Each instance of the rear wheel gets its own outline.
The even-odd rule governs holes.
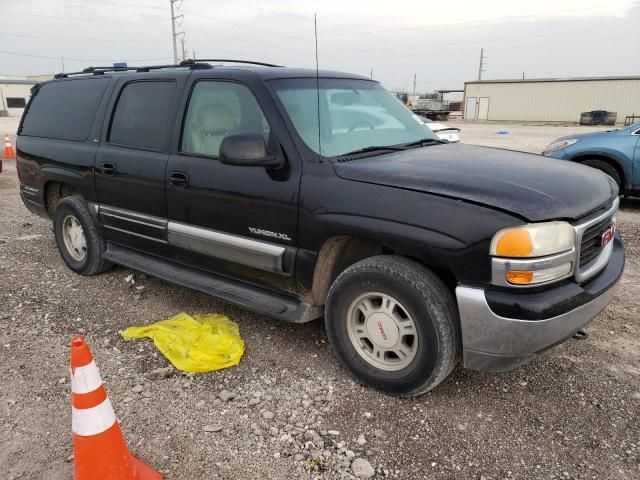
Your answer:
[[[457,363],[460,347],[457,309],[452,293],[434,273],[417,262],[398,256],[378,256],[363,260],[346,269],[333,283],[327,300],[325,320],[328,337],[340,361],[362,382],[391,394],[408,396],[421,394],[433,388],[445,379]]]
[[[623,194],[623,188],[621,176],[616,168],[610,164],[602,160],[594,159],[589,159],[582,162],[582,164],[597,169],[610,176],[616,183],[618,187],[620,196]]]
[[[98,231],[85,203],[80,197],[72,196],[63,198],[56,206],[53,219],[56,242],[59,250],[65,262],[70,269],[82,275],[93,275],[110,269],[113,265],[101,257],[104,249],[104,245],[99,235]]]

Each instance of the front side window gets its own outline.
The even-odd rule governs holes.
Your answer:
[[[176,86],[175,81],[140,81],[126,84],[121,93],[114,112],[111,126],[108,141],[115,144],[154,150],[162,150],[166,141],[170,124],[169,117],[170,109]]]
[[[366,147],[400,145],[418,141],[422,139],[437,139],[431,130],[416,118],[411,111],[398,101],[396,97],[384,89],[379,83],[365,80],[347,79],[320,79],[317,84],[315,78],[299,78],[274,81],[275,90],[297,132],[306,145],[316,153],[327,157],[340,156]],[[321,108],[318,117],[318,104]]]
[[[221,143],[224,138],[229,135],[245,133],[255,133],[263,135],[266,143],[270,132],[270,127],[257,101],[252,93],[246,86],[236,83],[221,81],[199,81],[195,86],[191,95],[185,119],[181,145],[181,152],[214,157],[218,156]]]

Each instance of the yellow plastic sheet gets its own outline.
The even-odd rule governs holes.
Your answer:
[[[225,316],[217,314],[204,314],[191,316],[183,312],[171,318],[146,326],[130,327],[120,333],[125,340],[141,338],[151,338],[158,349],[176,368],[182,371],[199,373],[212,371],[233,366],[239,363],[245,348],[244,342],[240,337],[238,325]]]

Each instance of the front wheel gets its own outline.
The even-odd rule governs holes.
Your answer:
[[[339,360],[362,382],[394,395],[413,396],[431,390],[446,378],[455,366],[459,357],[460,339],[457,309],[453,295],[439,277],[417,262],[398,256],[376,256],[361,261],[346,269],[333,283],[327,300],[325,320],[327,334]]]
[[[85,203],[80,197],[72,196],[63,198],[56,206],[53,219],[54,227],[54,232],[57,245],[62,257],[69,268],[77,273],[88,276],[103,272],[111,268],[112,264],[102,258],[103,244],[98,231]]]

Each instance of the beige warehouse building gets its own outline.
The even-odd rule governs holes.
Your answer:
[[[52,75],[41,75],[37,76],[11,77],[0,76],[0,116],[21,116],[25,106],[29,99],[31,94],[31,88],[39,82],[51,79]]]
[[[464,97],[464,118],[468,120],[564,122],[578,122],[582,112],[597,110],[617,112],[616,123],[624,123],[625,117],[633,115],[640,116],[640,75],[627,77],[603,77],[551,79],[503,80],[487,80],[466,82]]]

